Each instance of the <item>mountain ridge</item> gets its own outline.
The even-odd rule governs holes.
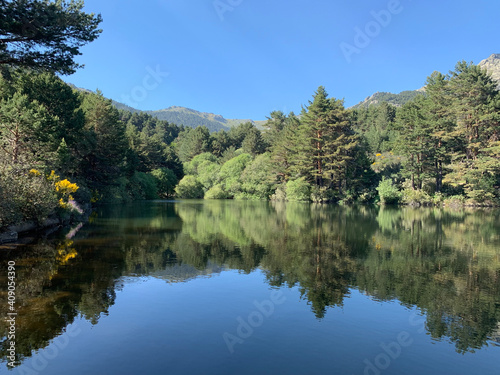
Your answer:
[[[226,119],[222,115],[206,112],[201,112],[190,108],[178,106],[172,106],[158,110],[139,110],[123,103],[112,100],[113,104],[116,108],[134,113],[146,113],[161,120],[165,120],[176,125],[182,125],[193,128],[200,126],[205,126],[212,132],[222,130],[228,131],[230,128],[246,122],[254,124],[257,128],[261,129],[266,120],[259,121],[248,119]],[[388,92],[377,92],[369,96],[362,101],[350,107],[353,109],[364,108],[386,102],[399,107],[415,97],[425,92],[425,87],[415,90],[406,90],[396,94]],[[476,65],[486,69],[498,83],[498,88],[500,91],[500,54],[494,53]],[[90,92],[90,90],[79,88],[71,84],[70,85],[78,90]]]

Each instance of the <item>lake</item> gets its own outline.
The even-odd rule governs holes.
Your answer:
[[[7,268],[16,262],[16,354],[18,362],[14,370],[7,370],[9,341],[6,337],[9,327],[5,319],[1,320],[1,374],[93,375],[164,374],[344,374],[376,375],[387,374],[500,374],[500,210],[458,210],[363,207],[240,201],[156,201],[103,207],[93,214],[87,224],[25,245],[1,246],[0,310],[3,318],[9,313]]]

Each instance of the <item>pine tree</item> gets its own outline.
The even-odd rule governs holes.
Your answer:
[[[490,168],[496,164],[499,117],[498,113],[499,109],[499,93],[496,87],[496,83],[486,71],[478,66],[462,61],[458,63],[450,78],[449,90],[456,126],[452,134],[458,141],[455,146],[450,167],[453,171],[448,174],[444,180],[452,185],[462,187],[470,198],[480,202],[492,198],[497,194],[495,185],[497,179]]]
[[[96,187],[108,184],[115,179],[122,175],[125,165],[125,159],[127,147],[127,140],[125,134],[125,124],[121,121],[117,110],[113,105],[111,101],[104,98],[100,92],[96,94],[85,94],[83,99],[82,108],[85,114],[86,121],[85,126],[86,133],[80,151],[82,157],[81,174],[87,177],[90,183]]]

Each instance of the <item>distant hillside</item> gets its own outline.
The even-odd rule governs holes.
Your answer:
[[[425,91],[425,87],[412,91],[403,91],[398,94],[396,94],[385,92],[378,92],[368,97],[363,101],[351,107],[352,108],[358,108],[367,107],[373,104],[378,104],[383,102],[387,102],[395,106],[399,107]],[[498,81],[498,88],[500,91],[500,54],[493,54],[489,57],[476,65],[487,69],[494,79]]]
[[[138,113],[142,111],[140,110],[138,110],[127,105],[116,101],[112,100],[112,103],[117,109],[122,110],[128,111],[132,113]]]
[[[481,68],[486,68],[487,70],[498,83],[498,88],[500,91],[500,54],[492,54],[490,57],[482,61],[477,65],[483,67]]]
[[[141,111],[119,102],[112,101],[116,108],[132,112],[143,112],[148,114],[161,120],[165,120],[172,124],[183,125],[194,128],[201,126],[205,126],[212,132],[222,130],[228,130],[232,127],[247,122],[252,122],[255,126],[260,127],[266,121],[254,121],[250,119],[226,119],[222,116],[211,113],[200,112],[192,109],[178,106],[172,106],[168,108],[154,111]]]
[[[403,106],[407,102],[419,95],[425,90],[421,89],[420,90],[408,91],[403,91],[398,94],[396,94],[385,92],[378,92],[367,98],[363,101],[350,108],[358,108],[367,107],[384,102],[389,103],[397,107]]]

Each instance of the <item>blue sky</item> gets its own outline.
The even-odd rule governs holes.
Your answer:
[[[223,115],[227,118],[262,120],[273,110],[300,112],[301,105],[306,105],[319,85],[324,85],[330,96],[345,99],[346,106],[352,106],[377,91],[398,92],[422,87],[427,76],[436,70],[446,73],[460,60],[479,62],[493,53],[500,53],[500,21],[500,2],[493,0],[477,0],[473,2],[462,0],[355,0],[291,0],[285,1],[243,0],[85,0],[85,11],[103,14],[103,32],[98,40],[82,48],[82,55],[76,59],[86,67],[63,79],[80,87],[101,90],[105,96],[143,110],[156,110],[175,105]]]

